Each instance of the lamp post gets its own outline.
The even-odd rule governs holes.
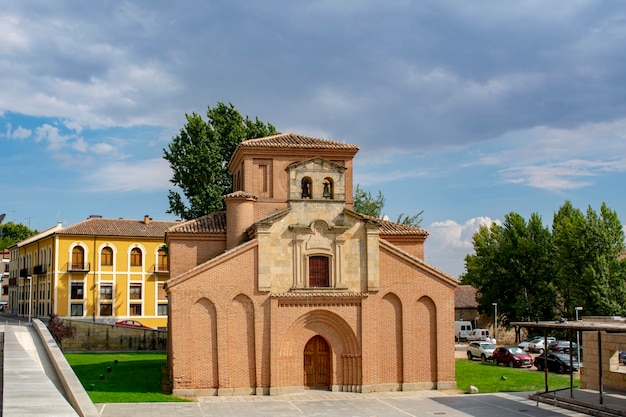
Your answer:
[[[497,340],[497,308],[498,304],[496,303],[492,303],[492,304],[494,307],[494,333],[493,338]]]
[[[25,278],[27,278],[29,282],[29,286],[28,309],[28,322],[31,323],[32,311],[32,276],[28,276]]]
[[[576,331],[577,345],[577,358],[580,364],[581,359],[580,356],[580,337],[579,339],[580,331],[578,330]],[[575,317],[576,321],[579,321],[578,312],[583,310],[583,307],[575,307]]]

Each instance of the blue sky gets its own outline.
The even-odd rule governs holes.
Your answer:
[[[599,208],[603,201],[626,222],[626,3],[621,1],[549,0],[459,2],[450,0],[425,0],[211,1],[69,1],[41,2],[0,0],[0,181],[2,192],[0,211],[10,220],[42,231],[61,221],[68,226],[96,213],[106,217],[175,219],[168,213],[169,167],[162,157],[163,150],[184,124],[186,113],[205,114],[207,106],[230,101],[243,113],[273,124],[280,130],[353,143],[361,147],[355,161],[355,182],[375,194],[381,189],[386,198],[385,213],[392,219],[424,210],[422,226],[431,233],[426,243],[426,261],[456,277],[463,272],[465,255],[472,250],[471,238],[479,225],[499,220],[513,210],[526,218],[535,211],[550,225],[553,213],[568,199],[580,209]]]

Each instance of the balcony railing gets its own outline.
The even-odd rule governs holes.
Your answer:
[[[43,264],[42,265],[38,265],[34,266],[33,270],[33,274],[36,275],[46,274],[47,272],[47,265]]]
[[[90,263],[88,262],[72,262],[68,263],[68,271],[71,272],[86,272],[90,271]]]
[[[24,278],[30,275],[29,273],[29,269],[27,268],[22,268],[21,270],[20,268],[19,275],[20,277],[24,277]]]
[[[166,265],[156,265],[155,263],[154,269],[154,273],[157,274],[167,274],[169,273],[168,266]]]

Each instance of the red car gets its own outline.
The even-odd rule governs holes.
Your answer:
[[[494,350],[492,357],[493,362],[496,366],[501,363],[505,364],[510,367],[532,367],[533,363],[532,357],[520,348],[516,346],[514,347],[499,347]]]
[[[151,328],[144,325],[140,322],[135,320],[123,320],[115,323],[115,325],[142,329],[151,329]]]

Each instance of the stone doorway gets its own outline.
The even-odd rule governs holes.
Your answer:
[[[330,349],[328,344],[323,337],[317,335],[310,339],[306,345],[304,351],[304,382],[305,388],[312,389],[319,389],[330,390]]]

